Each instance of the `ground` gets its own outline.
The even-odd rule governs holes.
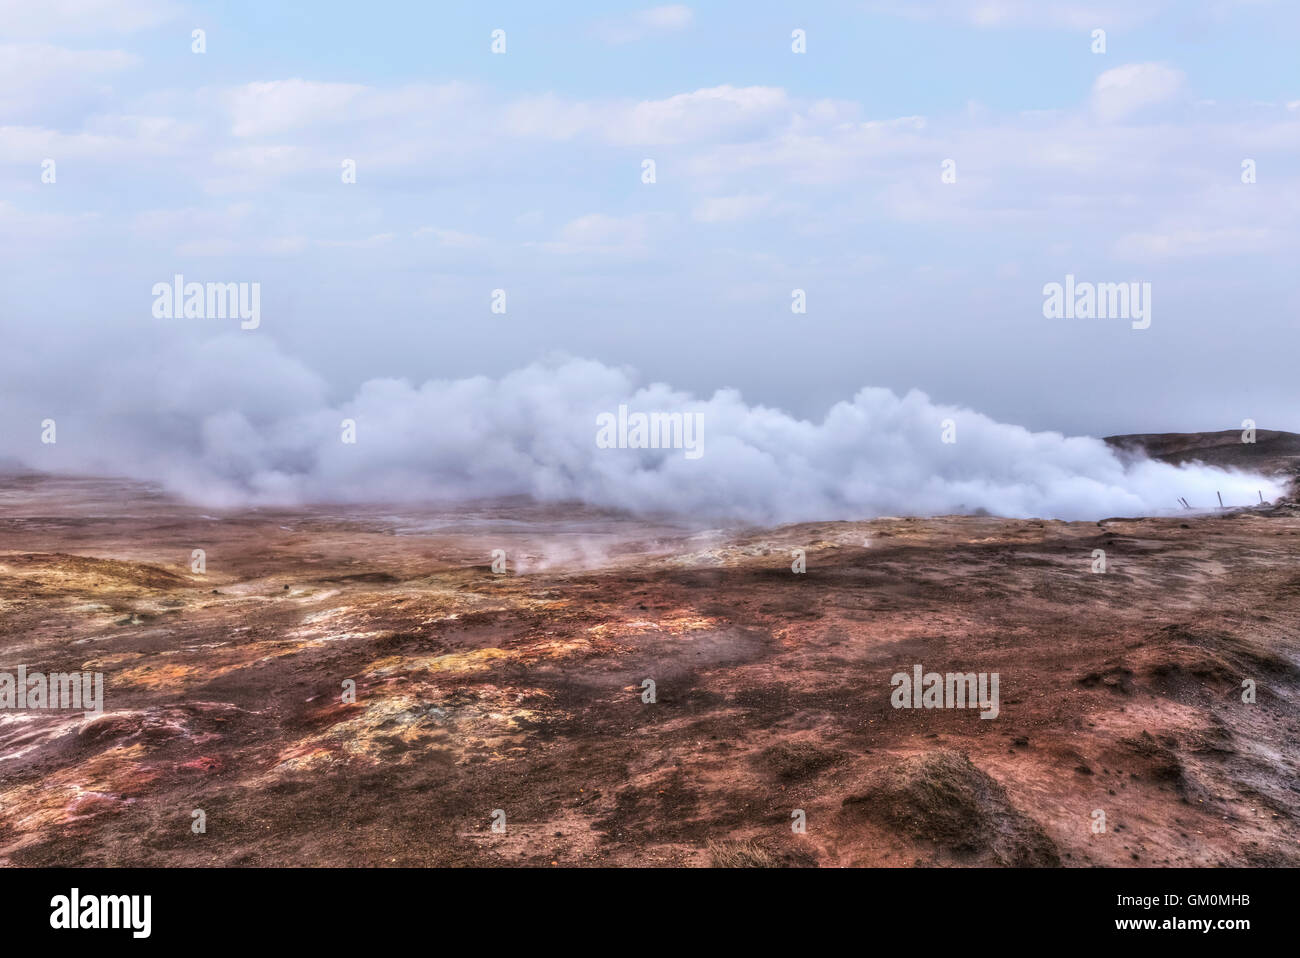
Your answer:
[[[506,502],[427,510],[320,509],[206,512],[134,483],[13,476],[0,482],[0,670],[103,672],[104,712],[0,711],[0,862],[12,865],[1235,865],[1300,863],[1300,515],[1294,507],[1080,523],[967,516],[704,529],[577,508]],[[893,674],[927,670],[999,673],[1000,711],[892,708]],[[506,574],[493,573],[492,550],[505,550]],[[206,572],[193,571],[193,549],[205,550]],[[792,572],[795,549],[806,553],[806,573]],[[1096,549],[1106,551],[1106,571],[1093,572]]]

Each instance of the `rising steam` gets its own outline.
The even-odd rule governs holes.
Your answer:
[[[1029,431],[965,409],[935,404],[922,393],[866,388],[830,409],[820,422],[803,421],[774,408],[749,405],[732,389],[699,399],[660,384],[639,385],[631,372],[588,360],[560,359],[537,363],[496,379],[481,377],[423,383],[381,379],[368,381],[348,401],[332,403],[323,379],[264,340],[235,336],[188,347],[183,352],[84,367],[74,392],[11,357],[6,374],[0,454],[34,469],[120,475],[153,480],[205,506],[339,502],[409,503],[516,495],[630,510],[770,522],[987,511],[1000,516],[1084,519],[1168,511],[1180,496],[1199,506],[1211,506],[1219,490],[1228,504],[1243,504],[1283,492],[1273,480],[1215,468],[1121,459],[1100,440]],[[704,454],[690,459],[679,449],[598,448],[597,419],[622,405],[646,413],[700,413]],[[58,443],[41,445],[39,423],[56,419]],[[345,418],[356,421],[356,444],[340,441]],[[941,442],[944,419],[955,423],[956,442]]]

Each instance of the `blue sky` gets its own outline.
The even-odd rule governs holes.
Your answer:
[[[262,283],[264,322],[254,335],[323,378],[333,399],[349,397],[368,379],[501,375],[554,351],[623,366],[701,395],[734,386],[748,399],[814,418],[864,385],[917,389],[1025,426],[1077,433],[1232,428],[1249,416],[1265,427],[1300,429],[1296,263],[1300,188],[1300,79],[1297,4],[1259,0],[1044,2],[990,0],[794,4],[264,3],[183,4],[159,0],[54,0],[41,4],[0,2],[0,320],[34,390],[78,381],[96,356],[231,335],[217,323],[160,327],[149,311],[152,283],[172,277]],[[1071,273],[1095,282],[1152,282],[1153,326],[1136,332],[1126,322],[1045,320],[1041,288]],[[487,312],[493,288],[509,291],[506,317]],[[808,313],[790,313],[793,288],[807,291]],[[507,54],[490,53],[490,32],[506,30]],[[1241,183],[1242,159],[1257,161],[1258,182]],[[206,30],[207,52],[191,53],[191,29]],[[343,159],[356,159],[357,183],[340,182]],[[1091,29],[1106,30],[1107,52],[1091,52]],[[57,183],[40,182],[44,159],[57,161]],[[790,51],[794,28],[806,30],[807,53]],[[653,186],[639,179],[645,158],[658,165]],[[955,161],[956,182],[940,182],[943,160]]]
[[[638,41],[602,42],[610,27],[649,8],[645,3],[376,3],[361,7],[352,2],[268,3],[235,1],[188,7],[194,23],[203,23],[223,55],[203,61],[203,82],[239,83],[251,76],[298,76],[364,83],[467,80],[505,92],[525,93],[543,88],[578,97],[602,94],[661,98],[688,88],[777,83],[796,95],[855,98],[870,109],[899,113],[958,111],[972,98],[999,110],[1046,109],[1086,96],[1098,64],[1077,56],[1080,23],[1107,29],[1110,57],[1181,61],[1195,73],[1192,89],[1223,97],[1275,99],[1295,94],[1294,30],[1300,23],[1293,5],[1206,3],[1023,4],[1039,11],[981,25],[979,12],[998,3],[912,4],[914,16],[882,15],[889,5],[864,2],[690,4],[690,26],[679,29],[625,28]],[[145,90],[167,71],[192,71],[188,48],[175,43],[175,20],[140,32],[132,46],[159,67],[121,88]],[[485,31],[508,26],[513,48],[505,58],[484,58]],[[798,61],[785,56],[791,24],[809,31],[813,56]]]

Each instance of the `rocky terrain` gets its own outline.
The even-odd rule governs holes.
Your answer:
[[[705,530],[581,509],[508,502],[426,511],[332,509],[203,511],[133,483],[13,475],[0,481],[0,670],[103,672],[104,713],[0,710],[0,862],[11,865],[923,865],[1087,866],[1300,863],[1300,513],[1292,506],[1081,523],[956,516]],[[963,708],[905,709],[891,706],[891,676],[914,669],[999,674],[1001,702],[996,719]],[[494,549],[504,550],[505,574],[492,571]]]

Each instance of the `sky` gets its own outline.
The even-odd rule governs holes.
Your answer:
[[[170,0],[0,0],[0,328],[6,343],[0,397],[11,415],[115,406],[165,433],[165,413],[125,402],[131,382],[102,380],[104,366],[208,382],[194,355],[275,355],[277,375],[311,380],[312,402],[346,404],[370,381],[502,377],[536,363],[586,359],[703,398],[734,389],[748,402],[815,422],[865,387],[912,391],[1022,427],[1080,435],[1261,427],[1300,430],[1297,217],[1300,212],[1300,4],[1266,0],[939,0],[800,3],[181,3]],[[179,273],[189,281],[259,283],[262,313],[256,330],[222,319],[158,319],[152,288]],[[1048,318],[1043,287],[1076,281],[1150,284],[1150,326],[1137,328],[1126,318]],[[506,312],[492,312],[493,290],[505,290]]]

